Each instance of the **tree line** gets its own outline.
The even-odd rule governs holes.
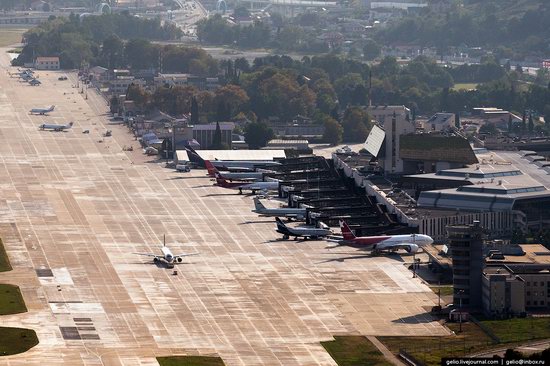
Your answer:
[[[142,48],[137,51],[144,51],[145,58],[151,60],[154,55],[154,46],[146,47],[145,40],[173,40],[182,37],[182,31],[174,25],[169,23],[161,24],[160,19],[146,19],[133,16],[126,12],[118,14],[105,14],[98,16],[90,16],[80,17],[71,13],[69,18],[60,17],[58,18],[52,17],[46,22],[26,32],[24,36],[26,44],[18,58],[14,60],[13,65],[20,65],[31,62],[38,56],[60,56],[61,68],[77,68],[86,63],[108,67],[118,67],[125,63],[139,65],[141,57],[136,58],[134,54],[125,54],[122,39],[133,38],[142,38]]]
[[[380,43],[389,44],[396,42],[403,43],[414,43],[424,47],[436,47],[442,54],[451,47],[485,47],[493,49],[498,58],[511,58],[515,60],[524,60],[527,56],[544,57],[550,56],[550,46],[547,41],[550,36],[550,4],[546,1],[528,0],[519,5],[517,0],[484,0],[482,1],[469,1],[463,6],[457,2],[453,4],[444,13],[437,9],[432,10],[428,7],[425,11],[418,14],[409,15],[393,23],[377,32],[376,38]]]
[[[318,39],[318,32],[304,28],[296,24],[285,24],[283,27],[283,22],[279,14],[273,13],[271,23],[277,31],[272,32],[272,26],[264,21],[256,20],[252,24],[244,26],[229,23],[218,14],[200,21],[197,25],[197,35],[200,42],[208,44],[237,46],[243,48],[271,48],[283,51],[297,51],[313,53],[322,53],[330,51],[323,40]]]

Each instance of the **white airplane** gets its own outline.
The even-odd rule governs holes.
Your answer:
[[[73,122],[70,122],[66,125],[47,124],[43,124],[39,125],[39,129],[41,130],[45,130],[47,129],[59,132],[59,131],[63,131],[69,129],[71,129],[73,125]]]
[[[220,172],[209,160],[205,160],[205,164],[208,171],[208,175],[215,178],[215,174],[219,174],[223,178],[231,181],[234,180],[242,180],[261,181],[263,177],[264,173],[262,172],[247,171],[245,172],[235,172],[227,171]]]
[[[215,173],[217,183],[215,184],[218,186],[230,189],[238,189],[241,195],[243,190],[248,190],[252,191],[252,194],[256,194],[256,191],[275,191],[279,189],[279,181],[270,181],[266,182],[262,181],[249,183],[247,182],[228,182],[221,177],[219,173]]]
[[[200,253],[193,253],[174,255],[171,251],[166,245],[165,240],[165,236],[163,236],[163,245],[161,248],[162,255],[151,254],[147,253],[133,253],[133,254],[145,256],[153,257],[153,263],[159,263],[159,261],[164,261],[168,267],[173,267],[175,263],[180,263],[183,261],[183,257],[196,255]]]
[[[310,238],[314,240],[331,234],[332,232],[328,226],[321,222],[319,223],[319,227],[289,227],[284,224],[280,218],[276,217],[277,228],[276,231],[283,235],[283,240],[288,240],[293,235],[295,240],[299,237],[306,239]]]
[[[254,197],[254,201],[255,209],[251,211],[264,216],[281,217],[290,218],[288,219],[294,218],[298,220],[304,220],[307,214],[307,210],[304,208],[266,208],[262,203],[258,197]]]
[[[45,115],[50,112],[54,111],[55,107],[55,105],[51,105],[50,107],[46,108],[34,108],[30,110],[30,114],[34,114]]]
[[[345,221],[340,220],[340,225],[343,237],[342,245],[348,245],[356,247],[363,247],[371,249],[374,253],[378,253],[382,251],[396,251],[400,249],[403,249],[412,254],[416,253],[420,247],[427,245],[432,244],[433,240],[430,236],[422,234],[394,235],[356,237]]]

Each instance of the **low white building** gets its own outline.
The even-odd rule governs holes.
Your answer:
[[[59,70],[60,68],[60,62],[59,57],[37,57],[34,64],[35,69],[40,70]]]
[[[126,94],[128,88],[131,84],[140,85],[142,86],[146,84],[143,79],[137,79],[132,76],[120,76],[110,82],[109,93],[116,95],[121,95]]]

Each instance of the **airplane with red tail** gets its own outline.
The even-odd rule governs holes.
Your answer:
[[[373,252],[378,253],[384,251],[396,251],[400,249],[403,249],[409,253],[415,253],[423,246],[428,245],[433,243],[433,239],[429,235],[419,234],[395,235],[369,236],[361,237],[356,236],[345,221],[340,220],[340,225],[343,237],[341,244],[372,249]]]
[[[268,182],[261,181],[249,183],[250,182],[227,182],[219,173],[215,173],[216,181],[216,185],[226,188],[233,189],[238,189],[241,195],[243,190],[248,190],[252,191],[252,194],[256,194],[256,191],[271,191],[279,189],[279,181],[266,181]]]

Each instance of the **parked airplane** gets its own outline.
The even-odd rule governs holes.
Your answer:
[[[395,235],[377,236],[356,237],[351,230],[345,221],[340,220],[340,225],[343,237],[343,243],[344,245],[348,244],[352,246],[372,248],[373,252],[378,253],[382,251],[396,251],[400,249],[403,249],[410,253],[416,253],[420,247],[433,243],[433,239],[429,236],[421,234]]]
[[[224,168],[228,169],[233,168],[246,169],[250,169],[254,170],[257,167],[264,167],[279,166],[282,164],[273,160],[251,161],[232,161],[212,160],[211,162],[215,167],[220,168]]]
[[[54,111],[55,107],[55,105],[51,105],[50,107],[46,108],[34,108],[30,110],[30,113],[33,114],[45,115],[50,112]]]
[[[20,75],[20,79],[22,79],[24,81],[28,81],[34,79],[34,76],[31,74],[25,73]]]
[[[265,216],[280,217],[293,218],[301,220],[305,219],[306,215],[306,208],[267,208],[263,205],[258,197],[254,197],[254,201],[255,209],[251,211]]]
[[[249,172],[234,172],[228,171],[220,172],[209,160],[205,160],[205,164],[208,171],[208,176],[215,177],[216,172],[223,178],[230,181],[235,180],[260,180],[264,177],[262,172],[247,171]]]
[[[217,169],[222,170],[245,172],[251,172],[256,171],[258,167],[262,168],[264,167],[281,165],[281,163],[272,160],[252,161],[243,160],[241,161],[231,161],[211,160],[211,162]],[[197,164],[201,166],[205,166],[205,160],[201,158],[199,154],[191,147],[185,147],[188,154],[190,161]]]
[[[175,263],[180,263],[183,261],[183,257],[196,255],[200,253],[192,253],[173,255],[171,251],[166,245],[165,236],[163,236],[163,245],[161,248],[162,255],[151,254],[145,253],[133,253],[133,254],[145,256],[153,257],[153,263],[159,263],[159,261],[164,261],[168,267],[173,267]]]
[[[39,126],[40,131],[41,130],[45,130],[48,129],[59,132],[59,131],[63,131],[67,129],[71,129],[73,125],[73,122],[70,122],[66,125],[47,124],[43,124]]]
[[[305,239],[311,238],[312,239],[317,239],[331,234],[332,232],[328,226],[321,222],[320,221],[319,227],[294,227],[296,228],[286,226],[279,217],[276,217],[277,227],[276,232],[283,234],[283,239],[288,240],[293,235],[295,240],[299,237],[303,237]]]
[[[33,79],[29,81],[29,84],[32,86],[37,86],[41,85],[41,82],[40,81],[36,79]]]
[[[228,182],[223,178],[221,177],[219,173],[216,173],[216,177],[217,185],[221,187],[232,189],[238,189],[241,195],[243,190],[251,190],[253,195],[257,191],[272,190],[278,190],[279,185],[279,181],[275,181],[263,182],[264,181],[250,183],[244,182]]]

